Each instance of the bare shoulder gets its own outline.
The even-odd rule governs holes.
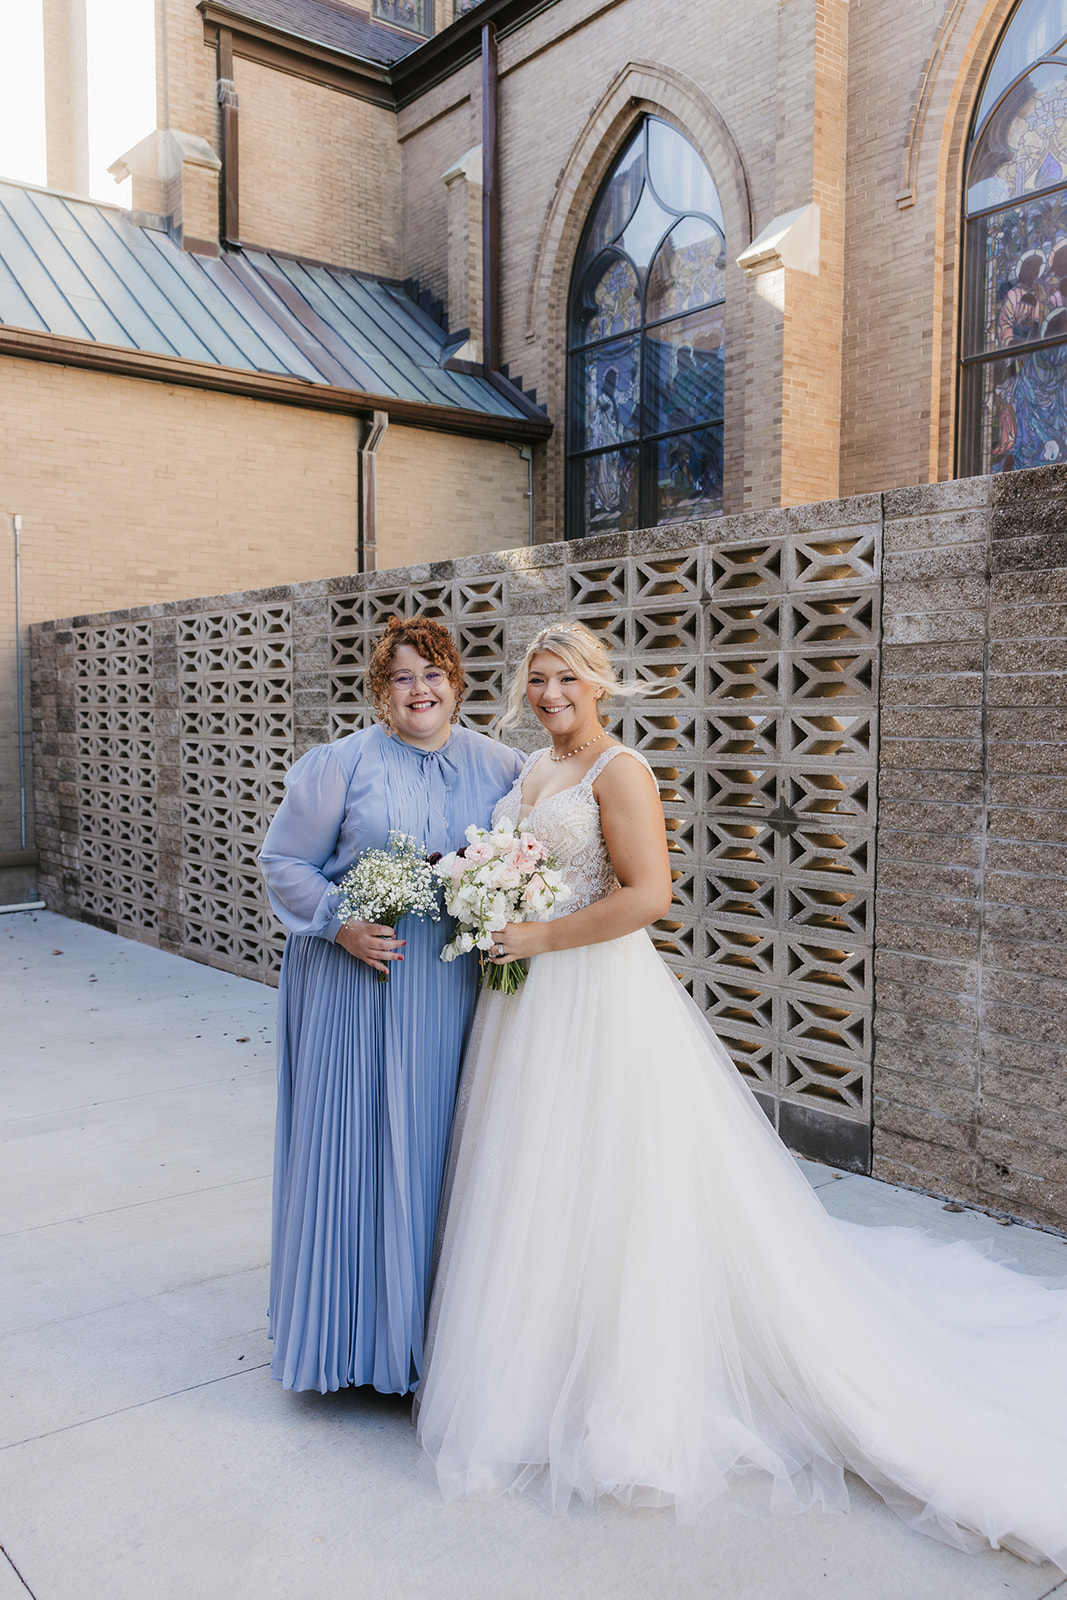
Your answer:
[[[599,801],[605,800],[628,803],[643,803],[650,798],[658,802],[658,792],[654,778],[645,760],[628,747],[620,744],[615,747],[616,753],[594,780],[593,791]]]

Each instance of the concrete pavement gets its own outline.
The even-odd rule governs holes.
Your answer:
[[[325,1397],[284,1393],[269,1377],[265,1325],[274,1072],[274,991],[43,912],[0,916],[0,1141],[0,1600],[480,1600],[690,1600],[1036,1600],[1067,1589],[1062,1573],[995,1552],[968,1557],[910,1532],[861,1484],[855,1484],[851,1515],[723,1521],[679,1530],[667,1515],[605,1505],[554,1518],[522,1499],[444,1506],[416,1448],[408,1404],[358,1391]],[[1067,1274],[1067,1242],[863,1179],[805,1165],[829,1211],[856,1221],[918,1224],[947,1237],[992,1238],[1029,1272]]]

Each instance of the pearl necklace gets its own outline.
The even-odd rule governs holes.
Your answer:
[[[549,756],[550,761],[556,763],[560,763],[566,760],[597,743],[606,736],[606,729],[599,734],[599,735],[574,749],[561,755],[557,755],[550,751]]]

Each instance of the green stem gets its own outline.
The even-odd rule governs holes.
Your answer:
[[[522,960],[512,960],[500,965],[488,963],[483,965],[486,988],[509,995],[517,993],[527,974],[527,970]]]

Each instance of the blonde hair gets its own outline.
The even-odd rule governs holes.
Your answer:
[[[542,628],[531,641],[510,685],[507,708],[498,725],[500,732],[513,727],[520,721],[525,705],[525,690],[533,657],[542,652],[549,652],[557,656],[582,680],[602,690],[598,713],[601,724],[605,726],[609,719],[606,713],[607,702],[613,697],[657,693],[662,686],[638,680],[620,680],[609,657],[610,644],[580,623],[557,622]]]

